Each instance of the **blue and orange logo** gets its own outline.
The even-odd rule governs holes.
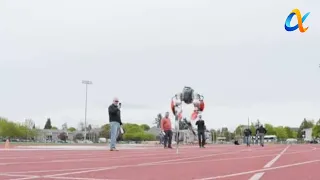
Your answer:
[[[287,18],[285,22],[285,29],[288,31],[294,31],[299,28],[299,30],[302,34],[303,33],[307,31],[309,27],[304,28],[303,25],[303,23],[309,15],[310,13],[311,12],[306,13],[302,18],[301,15],[301,14],[299,9],[293,9],[292,11]],[[296,15],[298,23],[298,24],[294,26],[290,26],[290,23],[294,15]]]

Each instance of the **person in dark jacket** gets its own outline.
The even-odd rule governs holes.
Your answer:
[[[267,131],[261,124],[261,126],[257,128],[256,132],[256,136],[259,137],[260,141],[260,144],[263,148],[264,146],[264,137],[267,132]]]
[[[199,115],[199,118],[195,125],[197,126],[198,134],[198,138],[199,146],[200,148],[204,148],[206,136],[205,138],[205,124],[204,120],[203,120],[201,115]]]
[[[247,128],[244,130],[245,140],[248,147],[250,146],[251,137],[252,131],[248,128]]]
[[[120,129],[122,124],[120,111],[121,105],[119,102],[118,98],[114,98],[113,103],[109,106],[108,110],[109,114],[110,130],[110,141],[111,139],[110,146],[110,151],[118,151],[116,148],[117,136],[118,138],[119,133],[119,129]]]

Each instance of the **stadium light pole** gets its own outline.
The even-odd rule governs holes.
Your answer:
[[[87,126],[87,99],[88,85],[92,84],[92,82],[87,80],[83,80],[82,83],[83,84],[87,85],[86,86],[86,90],[85,103],[85,123],[84,121],[85,127],[84,140],[86,143],[87,128],[86,130]]]

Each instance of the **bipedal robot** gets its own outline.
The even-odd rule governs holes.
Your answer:
[[[193,131],[191,121],[193,121],[197,119],[198,115],[202,113],[204,109],[205,106],[204,101],[204,97],[201,95],[197,93],[190,87],[184,87],[182,91],[183,92],[177,93],[173,98],[172,96],[171,104],[171,108],[172,112],[175,116],[175,122],[176,126],[175,128],[177,132],[176,134],[177,144],[177,152],[178,154],[179,134],[179,121],[181,121],[183,117],[183,111],[182,107],[183,103],[187,105],[193,105],[194,107],[193,114],[192,112],[190,120],[186,120],[190,130],[191,130],[195,136],[195,132]]]

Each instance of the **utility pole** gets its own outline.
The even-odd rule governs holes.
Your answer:
[[[87,80],[83,80],[82,83],[83,84],[87,85],[86,86],[86,90],[85,101],[85,123],[84,121],[85,129],[84,127],[85,131],[84,136],[84,140],[86,143],[87,128],[87,99],[88,85],[92,84],[92,82]]]

